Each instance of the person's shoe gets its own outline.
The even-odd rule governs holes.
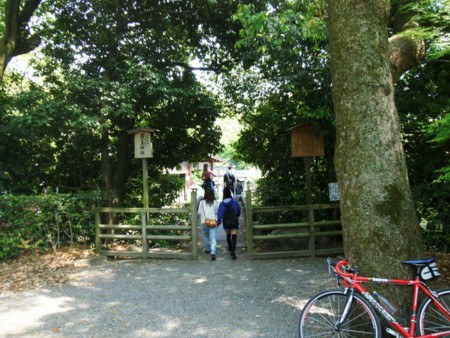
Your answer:
[[[209,250],[204,250],[205,255],[206,254],[210,254],[211,251]]]
[[[234,261],[235,260],[237,259],[236,255],[237,254],[233,253],[232,252],[231,257]]]
[[[216,260],[216,258],[215,254],[211,254],[211,260],[214,261]]]

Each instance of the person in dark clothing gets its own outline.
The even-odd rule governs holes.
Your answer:
[[[239,204],[232,198],[232,194],[230,188],[224,188],[224,199],[220,204],[218,210],[218,224],[222,224],[227,235],[228,248],[231,254],[232,259],[236,259],[236,253],[237,237],[239,226],[239,218],[241,211]]]
[[[234,168],[233,166],[229,166],[224,176],[224,194],[223,198],[225,199],[225,188],[231,189],[230,190],[233,196],[235,193],[235,187],[236,179],[234,173]]]
[[[242,180],[241,182],[238,178],[237,180],[236,187],[236,196],[238,196],[242,195],[243,191],[243,187]]]

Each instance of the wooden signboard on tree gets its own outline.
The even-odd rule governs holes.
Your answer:
[[[287,130],[291,131],[292,157],[305,157],[320,156],[324,156],[324,143],[323,136],[319,136],[313,129],[313,124],[305,124],[301,125],[298,125]]]
[[[312,193],[311,170],[311,157],[316,156],[324,156],[324,142],[323,137],[317,134],[314,129],[314,125],[310,123],[310,124],[297,125],[287,130],[291,132],[291,139],[292,157],[303,157],[305,164],[306,192],[306,204],[312,205]],[[314,234],[314,214],[313,209],[309,209],[308,219],[310,233]],[[312,251],[314,257],[315,256],[314,251],[315,236],[311,235],[309,242],[309,247]]]
[[[297,125],[287,130],[291,132],[292,153],[292,157],[304,157],[305,163],[306,187],[306,204],[312,204],[311,174],[311,157],[316,156],[324,156],[324,143],[323,136],[319,136],[314,130],[314,125],[310,123],[310,124]]]

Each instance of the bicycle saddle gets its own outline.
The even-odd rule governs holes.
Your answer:
[[[437,259],[435,258],[428,258],[430,259],[414,260],[409,260],[401,262],[404,264],[409,264],[417,266],[424,266],[435,261]]]

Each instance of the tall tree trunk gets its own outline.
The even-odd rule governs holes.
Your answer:
[[[102,190],[107,192],[112,191],[113,187],[112,188],[111,172],[110,147],[109,139],[109,135],[108,131],[105,131],[102,136],[101,141],[101,156],[102,178]],[[107,205],[110,206],[112,205]]]
[[[107,207],[118,207],[120,206],[124,196],[125,177],[129,172],[129,147],[130,139],[129,135],[124,131],[119,138],[119,142],[117,158],[117,163],[113,172],[110,153],[110,135],[108,130],[104,130],[100,144],[102,176],[102,191],[107,194],[102,197],[102,206]],[[101,218],[102,216],[101,222],[104,224],[118,224],[118,213],[102,213]],[[113,241],[111,240],[104,240],[103,244],[107,245]],[[114,234],[116,230],[108,230],[108,233]],[[131,120],[129,125],[132,125]]]
[[[121,204],[125,196],[125,182],[130,173],[130,161],[134,160],[130,156],[130,147],[133,143],[133,139],[127,132],[123,131],[118,140],[119,143],[117,149],[117,160],[112,181],[112,188],[116,191],[118,204]],[[131,121],[125,129],[130,130],[133,126],[133,121]]]
[[[102,179],[102,191],[106,192],[108,197],[104,199],[102,205],[110,207],[116,207],[120,206],[123,200],[125,191],[125,182],[126,178],[129,174],[130,168],[130,163],[129,152],[131,141],[130,136],[124,131],[119,138],[119,143],[117,149],[117,162],[113,166],[111,162],[110,149],[111,148],[109,131],[105,131],[101,140],[101,157]],[[114,221],[111,217],[106,220],[109,224]],[[131,120],[129,125],[132,125]]]
[[[341,195],[341,207],[344,236],[344,247],[346,256],[352,264],[361,268],[364,274],[380,277],[411,277],[411,270],[401,264],[401,260],[422,258],[423,251],[420,230],[410,189],[402,144],[400,124],[394,101],[394,91],[390,60],[390,55],[387,29],[390,9],[390,0],[329,0],[330,47],[334,105],[336,116],[337,140],[335,156],[335,163]],[[387,296],[397,299],[399,306],[400,294],[405,290],[391,287]]]
[[[103,194],[101,203],[103,207],[112,207],[113,205],[114,196],[111,178],[111,165],[110,152],[109,133],[106,129],[101,137],[100,150],[101,155],[102,185],[102,189]],[[108,224],[112,224],[114,223],[112,214],[108,213],[109,214],[102,214],[102,223]]]
[[[41,43],[41,38],[38,33],[31,35],[28,26],[32,16],[41,2],[41,0],[28,0],[24,1],[20,0],[6,0],[5,5],[5,29],[4,33],[0,38],[0,80],[1,82],[7,66],[13,57],[27,53],[36,48]]]

